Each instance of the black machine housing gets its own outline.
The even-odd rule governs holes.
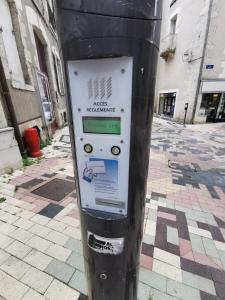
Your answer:
[[[58,28],[60,36],[65,67],[68,61],[87,59],[119,57],[125,56],[133,57],[132,118],[131,127],[131,139],[130,154],[128,215],[124,216],[85,209],[81,208],[79,193],[79,185],[77,181],[78,201],[80,206],[80,212],[85,265],[87,275],[89,300],[137,300],[138,273],[145,208],[146,184],[147,182],[153,109],[156,71],[160,33],[162,0],[58,0],[57,4],[58,16]],[[87,231],[106,238],[125,238],[125,244],[123,252],[118,255],[107,255],[95,252],[87,245],[88,239]],[[68,95],[68,109],[70,116],[70,125],[75,172],[77,176],[75,142],[73,136],[73,122],[70,95]]]

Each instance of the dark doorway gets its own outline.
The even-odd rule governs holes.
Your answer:
[[[44,118],[47,126],[52,123],[53,123],[54,119],[54,113],[52,100],[52,96],[49,83],[48,72],[46,60],[47,50],[47,46],[42,41],[37,32],[34,31],[34,34],[37,52],[40,70],[38,71],[37,72],[37,76],[38,84],[40,95],[43,112]]]
[[[205,109],[205,114],[207,117],[206,121],[209,122],[218,122],[225,121],[225,94],[217,93],[209,93],[207,94],[203,94],[202,98],[201,109]]]

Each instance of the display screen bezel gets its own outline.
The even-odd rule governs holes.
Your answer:
[[[84,116],[83,115],[82,120],[83,133],[90,134],[97,134],[106,135],[104,134],[111,135],[121,135],[121,118],[119,117],[108,117],[90,116]],[[119,130],[114,132],[112,132],[105,130],[88,130],[85,125],[85,121],[88,121],[86,120],[101,121],[115,121],[119,122]]]

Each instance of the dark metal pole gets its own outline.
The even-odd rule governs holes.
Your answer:
[[[185,127],[186,123],[187,113],[189,105],[189,103],[186,103],[185,106],[184,110],[185,110],[184,120],[183,124]]]
[[[213,5],[213,0],[210,0],[209,3],[209,7],[208,11],[206,27],[205,38],[203,47],[203,51],[200,64],[199,73],[197,81],[197,85],[196,90],[192,114],[191,123],[194,124],[195,117],[197,108],[199,94],[200,92],[202,76],[203,72],[203,68],[205,60],[206,51],[207,49],[207,45],[209,34],[210,26],[211,22],[211,18]]]
[[[162,0],[123,0],[119,1],[107,0],[85,0],[81,1],[57,0],[58,18],[58,29],[61,40],[67,83],[69,120],[75,172],[78,194],[85,265],[88,285],[88,292],[89,300],[137,300],[138,275],[145,208],[145,201],[149,159],[152,120],[153,116],[154,94],[160,32]],[[123,200],[128,202],[127,213],[110,213],[107,209],[111,204],[111,211],[116,202],[108,203],[104,210],[93,209],[83,205],[84,198],[82,192],[83,179],[92,181],[87,173],[81,178],[80,162],[82,157],[76,152],[83,139],[92,138],[86,135],[77,137],[75,133],[82,125],[82,118],[74,119],[74,114],[81,114],[84,108],[76,108],[76,90],[70,76],[71,65],[80,65],[82,61],[104,59],[109,60],[113,58],[132,59],[132,95],[130,100],[131,120],[129,124],[130,135],[125,138],[130,141],[128,179],[128,198]],[[89,82],[90,97],[85,100],[85,93],[80,95],[83,100],[92,104],[92,89],[88,74],[84,81]],[[74,69],[72,76],[75,83],[81,74]],[[97,90],[98,84],[97,75],[92,75]],[[116,137],[109,137],[108,142],[110,147]],[[117,89],[112,78],[112,94]],[[93,149],[89,143],[86,149],[90,154]],[[115,108],[115,112],[127,113],[125,110]],[[119,156],[113,160],[117,161],[121,171],[120,160]],[[116,74],[126,72],[121,67]],[[93,190],[93,202],[99,200],[95,198],[95,190]],[[122,87],[119,93],[124,93]]]

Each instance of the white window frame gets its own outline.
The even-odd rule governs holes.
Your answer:
[[[52,53],[53,57],[53,61],[55,76],[57,88],[58,91],[61,96],[65,95],[64,79],[63,74],[62,66],[60,58],[57,52],[53,49]]]

